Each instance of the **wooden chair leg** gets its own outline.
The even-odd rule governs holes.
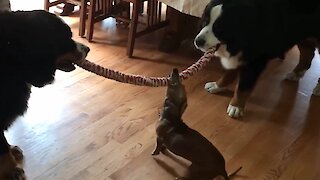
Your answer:
[[[49,8],[53,6],[55,6],[62,3],[66,3],[66,0],[58,0],[52,1],[48,0],[44,0],[44,10],[49,11]]]
[[[50,0],[44,0],[44,10],[49,11]]]
[[[84,37],[85,33],[86,20],[87,4],[87,0],[81,0],[80,13],[79,31],[79,36]]]
[[[141,15],[144,11],[144,1],[142,0],[142,2],[140,2],[140,6],[139,9],[140,7],[139,11]]]
[[[96,0],[90,0],[89,12],[88,13],[88,18],[87,33],[87,37],[86,37],[89,42],[92,42],[94,27],[94,17],[96,2]]]
[[[132,18],[130,16],[130,9],[131,11],[130,3],[128,3],[126,12],[125,13],[125,17],[128,19]]]
[[[136,35],[138,22],[139,10],[141,9],[139,8],[141,1],[139,0],[137,0],[137,3],[133,3],[132,17],[130,25],[129,33],[128,37],[127,54],[130,59],[133,55],[133,50],[135,42]]]

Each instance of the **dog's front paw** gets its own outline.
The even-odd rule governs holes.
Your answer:
[[[151,155],[154,156],[161,154],[160,153],[160,151],[153,151]]]
[[[187,178],[183,177],[175,177],[175,180],[189,180]]]
[[[11,153],[17,162],[21,162],[23,159],[23,153],[22,149],[21,149],[17,146],[11,146],[10,150],[11,148]]]
[[[303,71],[297,73],[293,71],[287,74],[285,78],[286,80],[293,81],[299,81],[304,75],[306,71],[307,70],[303,70]]]
[[[0,156],[0,164],[1,162],[0,169],[0,179],[3,180],[26,180],[24,171],[21,167],[20,164],[18,164],[13,155],[12,152],[8,152],[8,153],[1,155]]]
[[[25,174],[23,169],[19,167],[15,167],[11,172],[11,173],[8,180],[24,180],[26,179]]]
[[[156,146],[156,147],[152,153],[151,155],[154,156],[161,154],[160,153],[163,149],[163,147],[160,147]]]
[[[232,118],[238,118],[242,117],[244,113],[244,109],[239,107],[234,106],[230,104],[229,103],[227,110],[227,114]]]
[[[217,93],[225,91],[227,88],[225,87],[219,87],[216,82],[208,82],[207,84],[206,82],[204,89],[208,91],[210,93]]]
[[[320,79],[319,77],[318,83],[314,89],[313,90],[313,95],[318,96],[320,96]]]

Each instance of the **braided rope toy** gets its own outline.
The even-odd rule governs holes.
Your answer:
[[[84,60],[77,62],[76,65],[86,70],[91,72],[109,79],[111,79],[119,82],[126,83],[143,86],[159,87],[160,86],[167,86],[169,78],[170,77],[148,77],[139,75],[127,74],[117,71],[106,68],[103,67],[87,60]],[[213,49],[209,49],[198,61],[186,69],[182,71],[179,75],[184,80],[191,76],[195,73],[202,69],[211,59],[213,57],[215,50]]]

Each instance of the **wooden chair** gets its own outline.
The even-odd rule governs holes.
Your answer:
[[[81,4],[81,2],[80,2],[81,0],[53,0],[55,1],[48,0],[44,0],[44,9],[48,11],[49,11],[49,8],[53,6],[57,6],[59,4],[68,3],[80,6],[81,9],[80,3]]]
[[[93,38],[94,27],[94,23],[98,22],[108,17],[113,17],[121,21],[130,23],[129,35],[128,36],[127,54],[130,58],[133,56],[133,52],[135,41],[135,39],[141,36],[159,29],[167,25],[168,21],[162,21],[161,18],[162,3],[155,0],[148,0],[147,11],[147,23],[145,28],[141,31],[137,33],[138,19],[140,13],[141,15],[141,8],[144,0],[85,0],[81,0],[82,11],[80,13],[80,21],[83,22],[85,21],[85,16],[87,7],[87,2],[89,1],[90,6],[89,7],[88,15],[87,34],[86,38],[90,43]],[[130,15],[126,16],[122,16],[117,14],[113,14],[113,8],[116,4],[123,2],[132,3],[132,8],[133,6],[131,18],[130,19]],[[130,7],[129,5],[127,11],[130,12]]]
[[[86,37],[89,42],[92,42],[94,25],[97,22],[101,21],[111,16],[112,7],[114,2],[114,0],[81,0],[81,6],[83,7],[81,11],[80,12],[80,23],[84,21],[85,23],[87,11],[88,12],[88,16],[87,35]],[[85,33],[85,29],[82,30],[81,36],[83,37]]]
[[[49,8],[53,6],[55,6],[62,3],[65,3],[65,0],[58,0],[52,1],[48,0],[44,0],[44,9],[48,11],[49,11]]]
[[[82,4],[81,0],[56,0],[52,1],[48,0],[44,0],[44,9],[48,11],[49,11],[49,8],[53,6],[58,6],[56,5],[68,3],[76,5],[80,7],[80,12],[82,12],[83,5],[82,7],[81,2]],[[79,36],[83,36],[85,29],[85,21],[83,21],[83,18],[80,18],[79,29]],[[84,15],[86,15],[85,13]],[[84,18],[86,18],[85,16]]]

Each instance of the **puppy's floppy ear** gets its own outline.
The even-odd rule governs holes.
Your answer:
[[[245,1],[231,1],[225,0],[222,7],[222,12],[219,18],[215,22],[213,26],[213,31],[217,38],[222,42],[227,45],[227,49],[231,55],[237,55],[241,50],[246,48],[254,30],[256,23],[256,14],[254,6]]]

